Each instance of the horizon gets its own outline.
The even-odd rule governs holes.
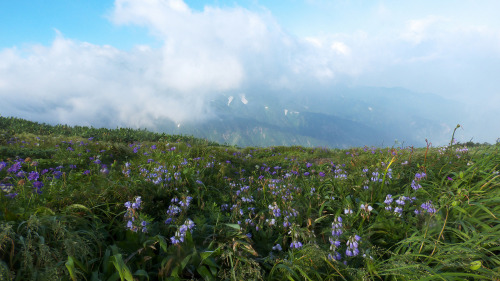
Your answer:
[[[500,81],[495,77],[500,69],[500,19],[494,13],[500,9],[500,1],[444,1],[437,3],[429,1],[409,1],[402,3],[395,1],[290,1],[285,5],[271,1],[205,1],[158,0],[140,1],[127,0],[107,1],[31,1],[0,2],[0,83],[0,115],[19,117],[42,123],[77,125],[139,127],[148,128],[161,118],[173,120],[205,120],[212,113],[206,102],[220,95],[233,96],[244,94],[248,96],[262,88],[298,97],[306,95],[309,88],[362,87],[402,88],[423,95],[431,94],[464,105],[467,110],[454,116],[463,128],[457,131],[457,140],[494,143],[500,135],[500,125],[496,120],[500,107]]]

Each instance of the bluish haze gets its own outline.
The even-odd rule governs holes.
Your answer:
[[[125,0],[109,1],[19,0],[0,2],[0,115],[21,117],[43,122],[115,127],[119,126],[148,127],[165,117],[176,122],[205,120],[214,114],[207,103],[219,95],[246,96],[251,103],[252,91],[264,88],[294,96],[308,95],[308,89],[341,85],[349,87],[401,87],[424,94],[431,93],[465,105],[467,109],[457,114],[457,122],[464,127],[458,131],[459,141],[494,142],[500,135],[500,80],[497,76],[500,70],[500,2],[496,1],[298,1],[235,1]]]

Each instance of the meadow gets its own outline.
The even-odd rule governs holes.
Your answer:
[[[0,117],[0,280],[421,280],[500,280],[500,144],[480,145],[455,143],[452,135],[449,146],[435,147],[429,142],[427,147],[356,147],[345,149],[291,147],[241,148],[223,145],[187,136],[173,136],[152,133],[145,130],[52,126],[9,117]]]

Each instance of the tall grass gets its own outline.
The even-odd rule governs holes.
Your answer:
[[[296,147],[239,148],[216,145],[200,140],[153,134],[145,131],[111,130],[38,124],[19,119],[0,117],[0,193],[0,280],[343,280],[498,280],[500,276],[500,233],[499,144],[470,148],[451,142],[448,147],[404,148],[361,147],[346,150]]]

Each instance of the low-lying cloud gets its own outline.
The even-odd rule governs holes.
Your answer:
[[[270,83],[276,80],[282,82],[287,73],[305,76],[311,65],[302,58],[292,54],[301,50],[299,41],[284,33],[268,14],[261,15],[241,8],[221,9],[208,7],[202,12],[194,12],[181,1],[116,1],[114,10],[110,18],[115,24],[137,24],[147,26],[153,35],[163,42],[162,47],[154,49],[148,46],[138,46],[130,51],[123,51],[110,46],[101,46],[66,38],[58,32],[51,46],[36,45],[20,49],[5,49],[0,52],[0,95],[2,99],[2,114],[28,117],[37,120],[75,124],[123,126],[151,126],[154,119],[167,118],[176,121],[203,119],[210,114],[210,109],[205,106],[207,100],[218,94],[230,91],[236,91],[257,81],[264,80]]]
[[[479,97],[485,98],[500,87],[490,72],[480,79],[469,67],[480,67],[485,59],[500,62],[500,31],[493,28],[455,25],[456,20],[432,15],[424,18],[407,20],[401,26],[375,33],[368,33],[362,30],[351,33],[334,32],[318,36],[299,38],[284,31],[268,10],[252,11],[238,6],[229,8],[205,7],[202,12],[193,10],[181,0],[151,0],[147,1],[117,0],[108,18],[116,25],[142,25],[161,43],[161,47],[139,46],[127,51],[104,45],[97,45],[68,37],[56,31],[55,38],[50,46],[34,45],[0,50],[0,82],[1,114],[5,116],[18,116],[45,122],[101,126],[119,126],[142,127],[153,126],[155,119],[167,118],[176,122],[205,119],[212,114],[208,101],[221,94],[246,93],[250,95],[253,87],[290,89],[291,94],[307,94],[306,87],[321,84],[345,83],[350,85],[401,86],[418,91],[433,92],[449,98],[458,97],[467,102],[468,92],[462,88],[473,84],[484,92]],[[480,82],[486,79],[490,84]]]

